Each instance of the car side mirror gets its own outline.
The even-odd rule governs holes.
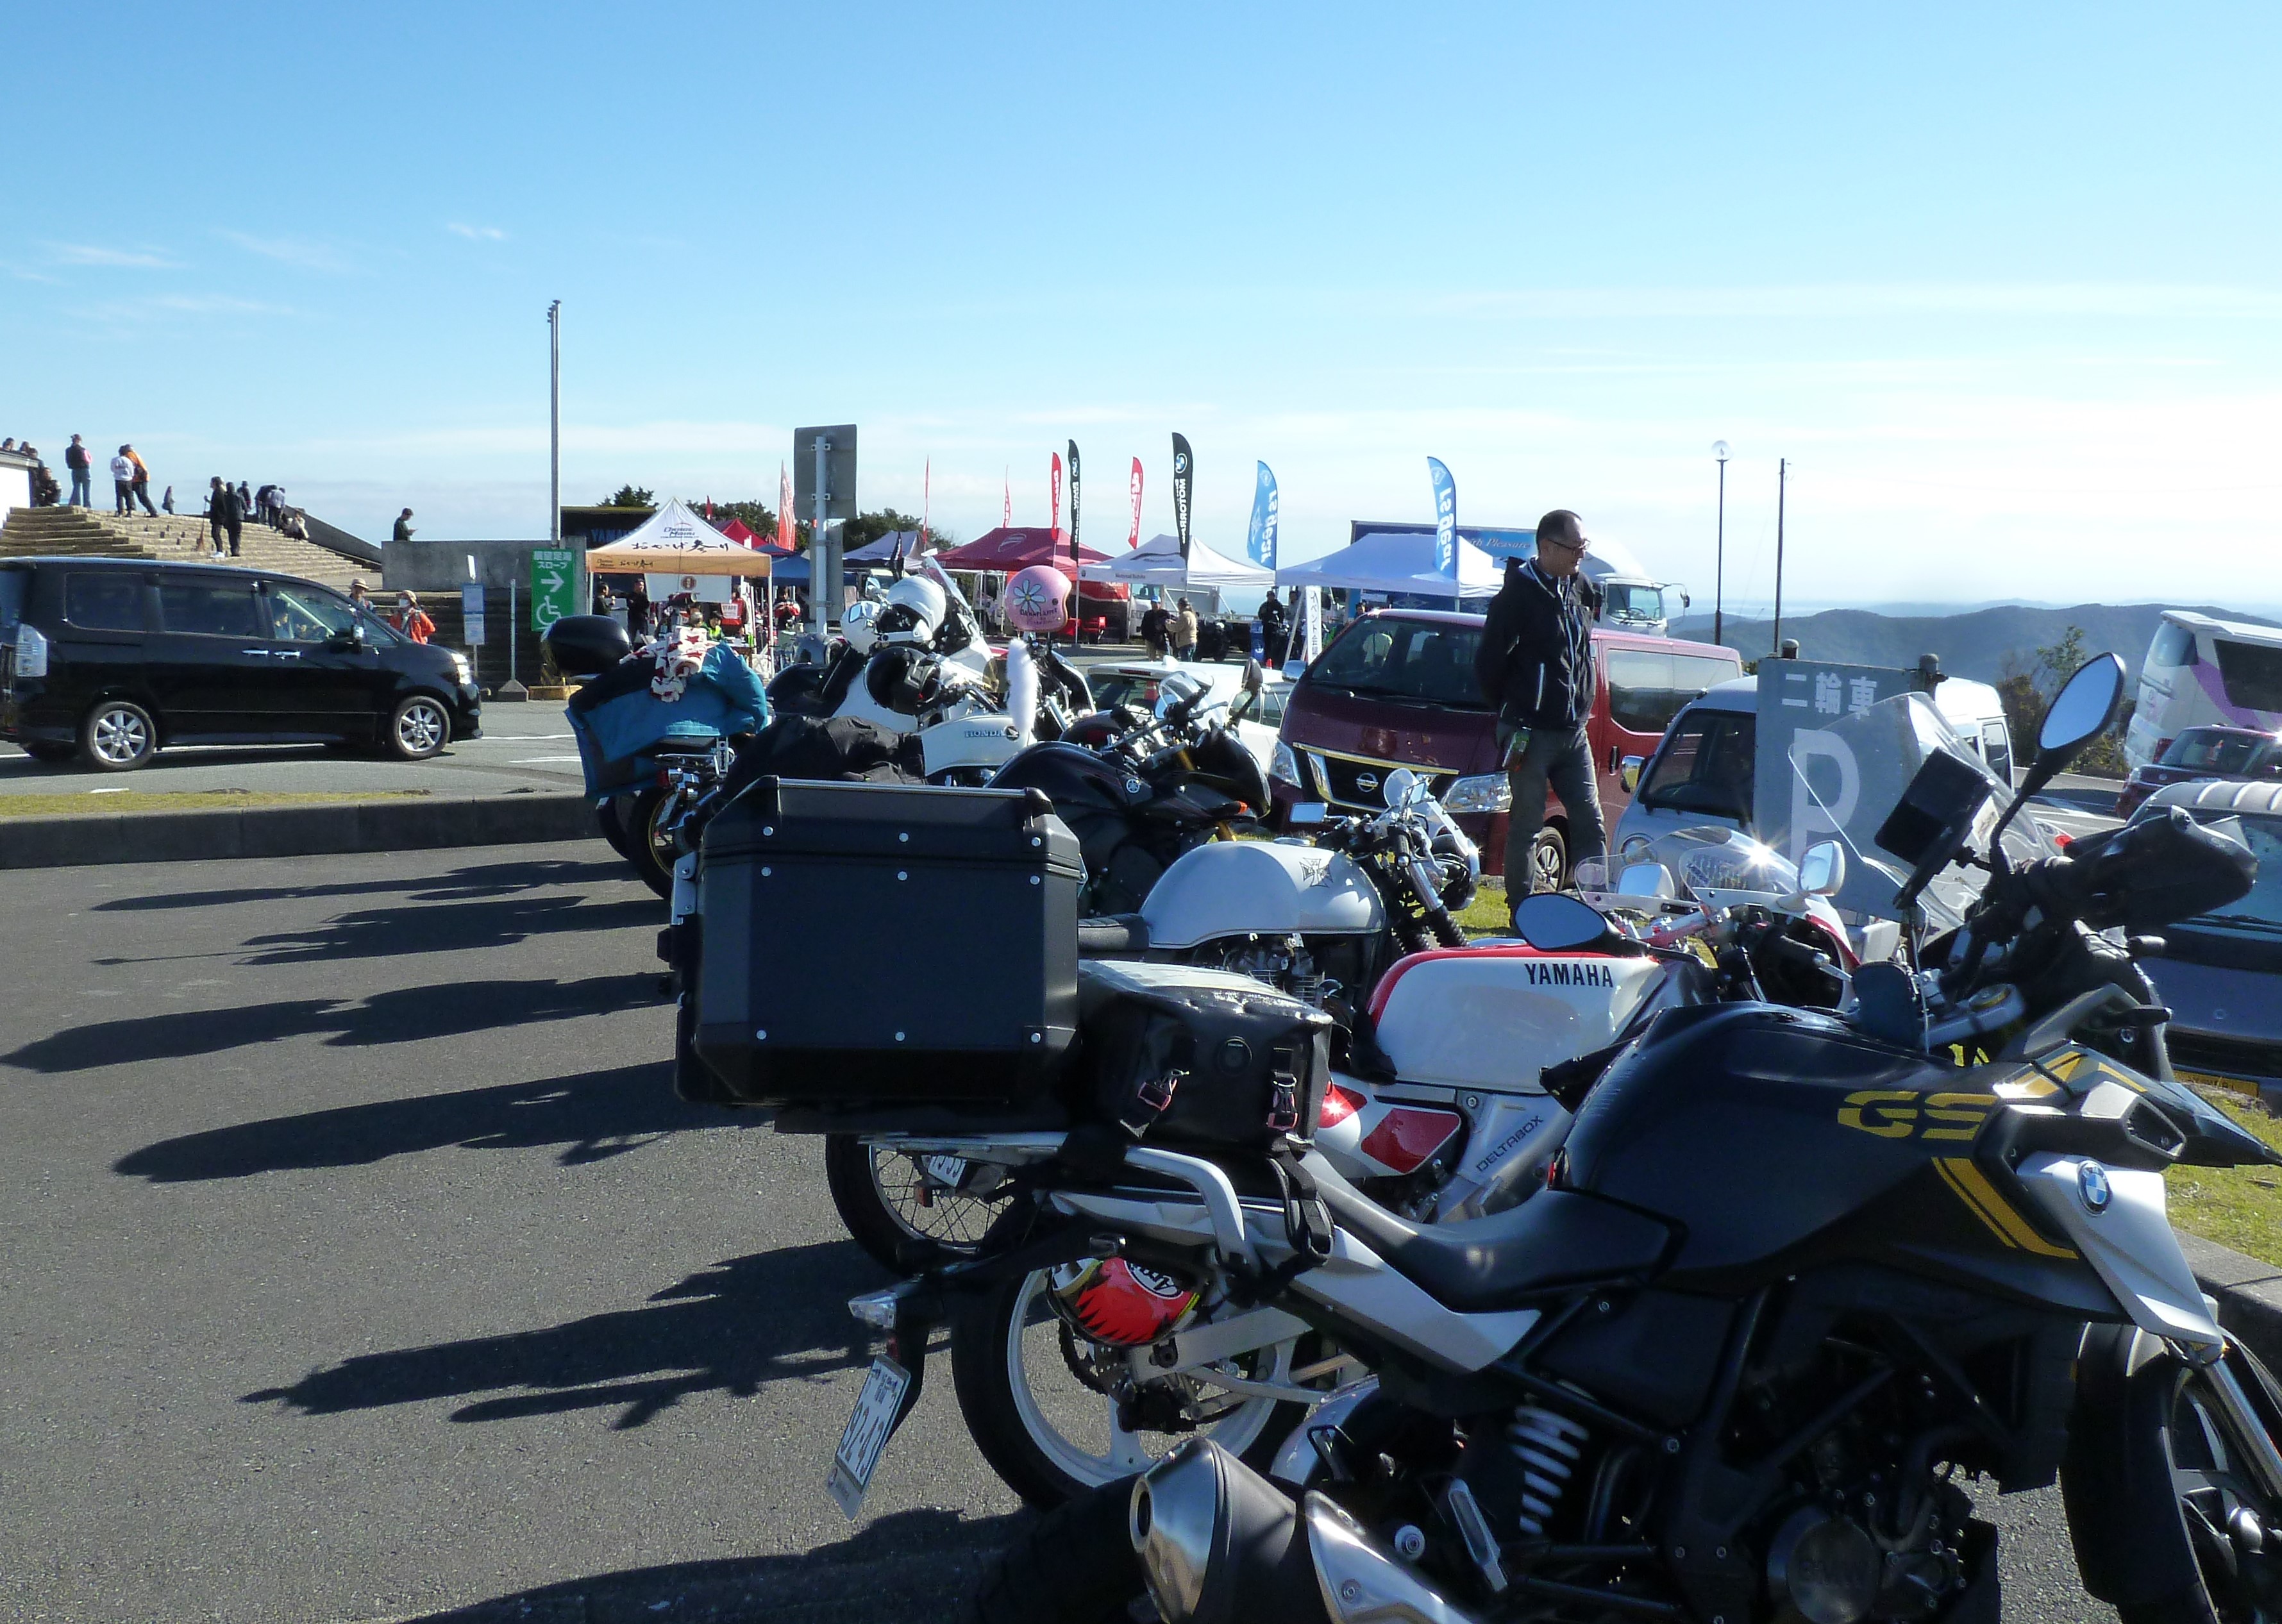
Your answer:
[[[1628,795],[1636,794],[1645,763],[1645,758],[1638,756],[1627,756],[1621,759],[1619,769],[1620,782],[1625,792]]]

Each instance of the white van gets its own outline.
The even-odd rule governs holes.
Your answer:
[[[2152,763],[2181,732],[2194,726],[2227,726],[2265,733],[2282,731],[2282,628],[2229,622],[2185,610],[2166,610],[2162,618],[2143,665],[2138,697],[2124,742],[2125,759],[2134,769]]]
[[[1611,850],[1620,852],[1633,841],[1650,839],[1680,828],[1716,823],[1752,832],[1752,795],[1756,765],[1757,678],[1747,676],[1718,685],[1684,708],[1673,719],[1654,753],[1641,765],[1636,793],[1610,836]],[[2013,750],[1999,695],[1990,684],[1953,677],[1938,683],[1933,696],[1937,707],[1964,742],[2008,782],[2014,781]]]

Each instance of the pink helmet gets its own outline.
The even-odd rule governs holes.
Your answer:
[[[1005,616],[1012,626],[1020,631],[1044,633],[1060,631],[1067,621],[1067,602],[1071,588],[1068,578],[1053,565],[1039,564],[1024,568],[1009,579],[1004,600]]]

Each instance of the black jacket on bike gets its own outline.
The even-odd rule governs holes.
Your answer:
[[[1580,726],[1591,712],[1595,688],[1589,633],[1603,601],[1602,588],[1578,574],[1556,579],[1541,573],[1533,562],[1509,561],[1502,587],[1490,605],[1475,664],[1476,679],[1484,696],[1506,723],[1516,727],[1565,729]]]

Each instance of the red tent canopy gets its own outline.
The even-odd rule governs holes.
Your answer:
[[[1058,529],[1000,527],[994,529],[958,548],[938,555],[942,565],[951,570],[1009,572],[1040,563],[1060,565],[1067,575],[1071,572],[1071,548],[1067,532]],[[1101,562],[1107,556],[1090,548],[1079,548],[1079,563]]]
[[[756,534],[741,520],[733,517],[726,524],[717,526],[720,532],[730,540],[748,547],[753,546],[757,539]]]

